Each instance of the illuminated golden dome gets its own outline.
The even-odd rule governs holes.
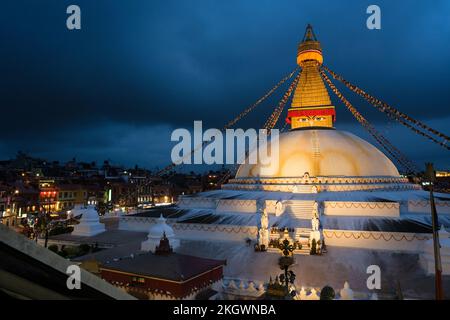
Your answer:
[[[306,172],[311,176],[337,176],[360,177],[399,177],[399,173],[395,166],[384,154],[371,144],[360,138],[348,132],[325,128],[321,129],[300,129],[281,134],[279,138],[279,166],[265,167],[263,174],[261,164],[241,164],[235,178],[254,177],[278,177],[282,178],[303,176]]]

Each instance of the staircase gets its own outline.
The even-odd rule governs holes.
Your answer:
[[[300,185],[295,185],[292,191],[292,193],[305,193],[307,194],[316,193],[313,188],[314,188],[314,185],[310,184],[298,184]]]
[[[302,245],[302,249],[298,250],[295,251],[295,254],[310,255],[309,239],[310,235],[311,229],[305,228],[296,228],[294,236],[294,241],[299,241]]]
[[[306,228],[296,228],[295,235],[294,234],[295,240],[305,239],[308,240],[310,238],[310,234],[312,229]]]
[[[312,137],[312,144],[313,158],[318,161],[320,158],[321,157],[319,140],[318,138],[317,131],[313,129],[311,139]]]
[[[304,226],[295,228],[295,232],[292,236],[294,241],[299,241],[302,245],[302,249],[298,250],[298,249],[295,250],[295,254],[306,255],[310,255],[310,249],[309,242],[310,234],[312,230],[311,225],[311,219],[313,218],[314,200],[289,200],[284,202],[285,208],[284,214],[287,214],[291,217],[300,220],[305,220],[306,223],[299,223]]]
[[[296,254],[303,255],[310,255],[310,250],[309,246],[304,245],[303,247],[302,245],[302,249],[298,250],[297,248],[294,253]]]
[[[310,220],[312,219],[312,215],[314,203],[316,201],[310,200],[290,200],[285,203],[286,205],[285,213],[287,213],[294,217],[298,219],[303,219]]]

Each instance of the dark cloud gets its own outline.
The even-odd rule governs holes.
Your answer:
[[[162,153],[138,153],[129,161],[160,165],[170,157],[166,152],[170,131],[157,129],[192,125],[192,121],[201,119],[209,126],[218,127],[253,102],[295,66],[296,47],[307,23],[312,23],[323,45],[326,64],[375,95],[417,118],[433,123],[450,116],[448,81],[450,74],[450,23],[447,16],[450,4],[443,0],[433,2],[433,7],[424,1],[397,2],[377,1],[382,9],[382,31],[370,31],[365,26],[367,3],[359,1],[334,2],[330,1],[250,1],[168,0],[122,2],[117,0],[75,1],[82,9],[82,31],[68,31],[65,27],[65,8],[74,1],[19,1],[2,5],[0,35],[3,43],[0,52],[0,106],[3,120],[0,147],[1,157],[8,157],[20,149],[59,159],[80,153],[87,158],[107,157],[108,153],[125,162],[130,155],[126,150],[136,150],[144,144],[150,151],[153,146]],[[255,126],[262,124],[282,92],[260,108],[242,125]],[[353,100],[371,120],[382,125],[386,122],[384,117],[353,96]],[[410,142],[414,133],[400,131],[406,142],[401,146],[407,154],[416,159],[422,157]],[[338,125],[347,126],[355,120],[338,104]],[[436,157],[445,159],[445,152],[436,147]],[[162,141],[166,141],[166,148],[158,148]],[[142,142],[137,135],[132,136],[133,131],[142,135]]]

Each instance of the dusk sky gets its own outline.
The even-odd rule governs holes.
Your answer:
[[[116,0],[28,1],[15,0],[3,2],[0,17],[1,47],[0,52],[0,106],[1,110],[0,159],[13,158],[19,149],[41,158],[64,162],[73,158],[88,161],[109,159],[113,162],[132,166],[136,164],[152,169],[170,163],[170,133],[176,128],[192,128],[194,120],[203,120],[204,127],[219,128],[263,95],[277,82],[296,67],[296,50],[308,23],[312,23],[316,35],[321,42],[326,65],[363,89],[413,117],[448,135],[450,120],[450,0],[424,1],[299,1],[231,0],[223,1],[201,0],[149,0],[120,1]],[[425,161],[433,161],[439,169],[450,169],[448,151],[411,131],[394,123],[349,91],[339,87],[354,104],[388,139],[421,167]],[[352,132],[375,144],[346,109],[330,92],[337,111],[336,128]],[[252,116],[237,125],[244,128],[261,126],[286,89],[284,86],[273,98],[257,108]],[[69,31],[66,27],[66,7],[75,3],[81,7],[81,30]],[[366,9],[371,3],[381,6],[381,30],[366,29]]]

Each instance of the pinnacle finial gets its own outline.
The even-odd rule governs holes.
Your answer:
[[[303,38],[302,42],[309,41],[317,41],[317,39],[313,31],[312,25],[310,24],[308,24],[306,28],[305,34]]]

